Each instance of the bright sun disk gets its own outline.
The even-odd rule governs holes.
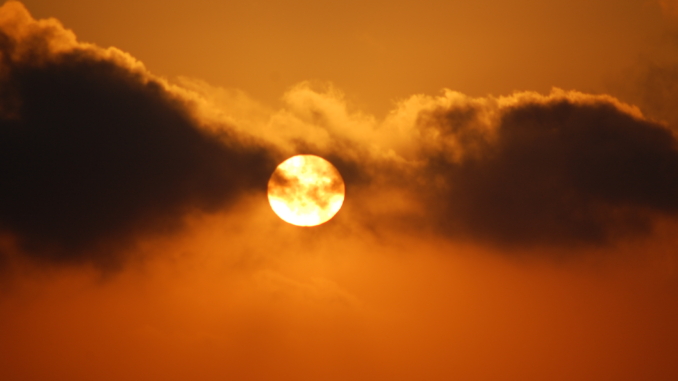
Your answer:
[[[298,155],[290,158],[279,165],[271,176],[268,185],[268,198],[273,211],[282,219],[291,224],[299,226],[316,226],[328,221],[339,211],[343,204],[345,193],[344,181],[336,168],[325,159],[312,155]]]

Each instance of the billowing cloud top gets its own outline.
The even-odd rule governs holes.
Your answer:
[[[268,177],[282,157],[296,153],[313,153],[328,158],[338,167],[347,183],[347,208],[361,212],[350,214],[359,222],[386,226],[395,221],[404,229],[429,229],[452,239],[466,239],[498,245],[574,245],[607,244],[619,238],[650,232],[656,216],[675,217],[678,210],[678,155],[675,136],[667,125],[645,118],[638,109],[610,97],[554,90],[549,96],[526,92],[504,97],[471,98],[449,90],[437,97],[417,95],[405,100],[383,120],[350,110],[338,90],[301,84],[285,94],[283,110],[268,110],[240,93],[214,88],[197,81],[185,80],[181,87],[153,76],[139,63],[123,52],[80,43],[55,20],[33,20],[21,4],[9,1],[0,10],[0,228],[21,251],[33,257],[64,261],[105,261],[118,258],[120,252],[139,235],[176,228],[186,213],[222,210],[249,192],[264,192]]]

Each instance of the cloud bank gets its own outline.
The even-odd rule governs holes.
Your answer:
[[[678,152],[671,118],[659,121],[645,117],[638,108],[606,95],[594,95],[555,89],[547,95],[523,91],[509,96],[473,98],[448,90],[438,97],[416,95],[404,100],[381,122],[352,109],[341,93],[331,87],[315,88],[307,83],[292,89],[284,96],[288,106],[283,111],[272,111],[261,129],[262,139],[277,130],[295,131],[295,136],[280,144],[294,147],[292,151],[308,151],[333,159],[346,172],[350,187],[347,202],[355,204],[371,225],[388,225],[395,221],[406,229],[429,229],[453,240],[462,239],[504,247],[607,245],[627,238],[642,237],[652,233],[656,218],[675,218],[678,205]],[[301,141],[299,136],[313,136]]]
[[[301,83],[284,94],[284,108],[272,111],[241,92],[217,88],[196,80],[184,79],[174,85],[149,73],[140,62],[114,48],[104,49],[77,41],[74,35],[55,20],[34,20],[19,2],[7,2],[0,11],[0,223],[4,245],[34,258],[60,262],[115,262],[135,240],[146,235],[176,231],[189,213],[223,212],[247,194],[258,193],[263,201],[269,175],[283,158],[300,153],[318,154],[336,164],[347,184],[346,210],[332,223],[403,229],[409,232],[432,231],[450,240],[467,240],[504,247],[602,245],[651,233],[657,217],[675,218],[678,210],[678,152],[671,124],[646,118],[639,109],[609,96],[557,90],[545,95],[524,91],[503,97],[470,97],[446,89],[441,96],[415,95],[402,101],[381,121],[356,109],[332,85]]]

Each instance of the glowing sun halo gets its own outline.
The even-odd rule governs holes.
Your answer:
[[[268,198],[273,211],[282,219],[291,224],[299,226],[316,226],[328,221],[337,213],[342,206],[345,195],[345,186],[341,175],[333,165],[324,159],[313,155],[298,155],[290,158],[279,165],[271,176],[268,185]]]

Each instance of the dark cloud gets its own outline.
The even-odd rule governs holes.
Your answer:
[[[441,139],[453,133],[467,150],[459,160],[450,157],[449,152],[428,149],[423,152],[426,164],[419,174],[426,183],[418,191],[439,231],[452,236],[469,236],[477,240],[498,244],[523,245],[556,245],[605,244],[624,236],[646,233],[652,229],[652,216],[659,214],[675,216],[678,212],[678,153],[675,138],[667,128],[622,110],[613,102],[601,99],[584,102],[563,97],[547,101],[528,100],[502,109],[493,131],[480,133],[472,110],[440,107],[420,114],[421,129],[435,129]]]
[[[502,98],[470,98],[450,91],[438,99],[416,96],[393,112],[385,124],[371,131],[373,120],[348,113],[340,100],[301,87],[288,95],[292,110],[260,119],[280,122],[258,132],[259,139],[275,142],[280,151],[232,129],[206,129],[194,106],[197,98],[154,77],[125,54],[79,43],[55,21],[33,21],[18,3],[6,3],[0,23],[0,236],[16,239],[21,251],[36,259],[71,262],[116,263],[121,251],[143,234],[174,231],[189,211],[213,212],[229,206],[246,192],[265,192],[269,175],[281,158],[278,152],[317,154],[335,164],[346,183],[346,212],[339,220],[367,227],[392,226],[389,222],[412,229],[432,225],[446,237],[465,238],[502,245],[551,245],[606,244],[625,236],[650,233],[655,215],[675,216],[678,212],[678,150],[670,128],[643,116],[611,97],[562,92],[547,96],[525,93]],[[674,71],[651,72],[647,83],[662,85],[663,99],[673,97]],[[649,111],[673,123],[673,107]],[[280,186],[290,180],[276,176],[271,180]],[[647,92],[646,97],[659,96],[660,90]],[[661,104],[650,98],[646,103]]]
[[[171,230],[179,226],[183,216],[190,211],[214,211],[229,205],[245,192],[265,190],[268,177],[277,164],[269,151],[262,146],[227,132],[219,134],[206,132],[191,114],[187,101],[147,74],[106,55],[102,51],[77,44],[64,48],[60,39],[65,32],[54,25],[37,25],[31,20],[32,33],[19,36],[10,26],[0,30],[0,215],[0,229],[17,237],[21,250],[34,258],[67,261],[115,262],[120,248],[132,242],[139,234]]]

